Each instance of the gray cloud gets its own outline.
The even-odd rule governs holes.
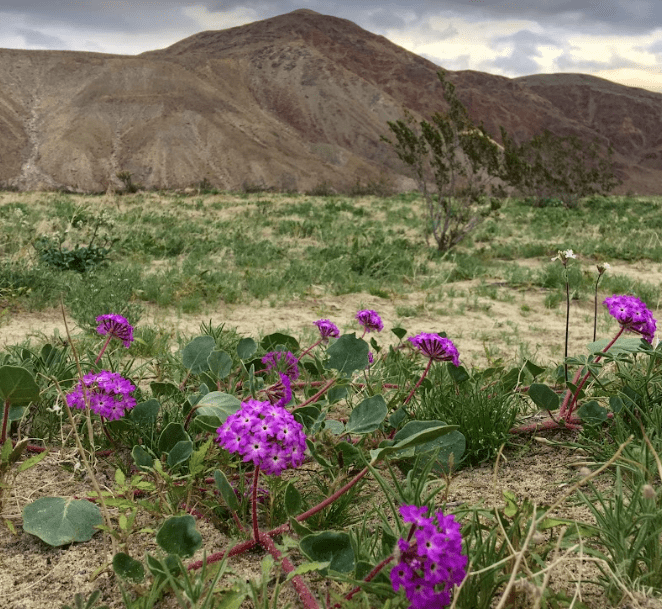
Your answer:
[[[507,48],[511,49],[508,55],[500,55],[489,61],[482,62],[482,69],[488,70],[496,68],[512,76],[535,73],[540,71],[540,66],[534,58],[542,56],[541,47],[561,48],[564,46],[553,39],[543,34],[537,34],[529,30],[522,30],[507,36],[499,36],[491,39],[491,46],[497,51]]]
[[[37,30],[22,28],[16,28],[13,32],[24,39],[26,48],[31,49],[65,50],[67,50],[69,47],[65,41],[58,37],[45,34]]]
[[[560,71],[589,72],[612,69],[638,67],[638,64],[626,58],[620,56],[616,53],[611,53],[610,58],[604,61],[588,60],[573,56],[571,52],[565,52],[555,59],[555,64]]]

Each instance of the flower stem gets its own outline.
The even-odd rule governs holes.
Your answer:
[[[320,344],[323,340],[323,338],[320,338],[320,339],[307,348],[306,350],[301,353],[298,359],[300,360],[306,355],[314,348]]]
[[[567,392],[560,410],[561,417],[568,421],[572,415],[580,392],[591,374],[589,369],[583,377],[577,386],[576,390],[573,394],[569,388]],[[596,358],[593,363],[598,363],[620,336],[624,333],[625,327],[621,326],[620,330],[600,354]],[[575,381],[579,379],[581,368],[575,377]]]
[[[259,464],[255,465],[255,470],[253,478],[252,499],[252,519],[254,540],[259,543],[260,535],[258,526],[257,515],[257,494],[259,474]]]
[[[410,401],[416,391],[419,387],[429,371],[433,360],[434,359],[430,358],[426,367],[422,375],[403,403],[405,405]]]
[[[337,379],[332,379],[324,385],[320,391],[298,406],[296,408],[300,408],[316,401],[327,391],[332,387],[335,383]]]
[[[0,437],[0,445],[4,445],[6,438],[8,418],[10,403],[9,399],[5,400],[3,416],[2,429]]]
[[[368,583],[390,562],[394,559],[393,554],[382,561],[372,569],[368,575],[364,579],[364,583]],[[353,589],[345,596],[345,600],[350,600],[356,594],[361,591],[362,587],[358,586]],[[340,608],[342,604],[336,603],[332,609]]]
[[[294,567],[287,557],[283,557],[281,553],[277,548],[269,535],[264,533],[259,533],[258,541],[272,556],[276,560],[282,560],[281,564],[284,571],[289,574],[294,571]],[[320,609],[316,600],[309,589],[304,582],[300,575],[292,577],[292,583],[306,609]]]
[[[109,343],[112,338],[112,334],[109,333],[106,340],[99,353],[95,361],[96,365],[100,360],[109,344]]]
[[[564,361],[564,368],[565,382],[568,383],[568,367],[567,363],[568,355],[569,329],[570,300],[569,285],[569,280],[568,276],[567,267],[564,262],[565,277],[566,281],[566,315],[565,338]]]

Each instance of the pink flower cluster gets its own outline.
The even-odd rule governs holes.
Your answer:
[[[96,320],[99,325],[96,331],[101,335],[109,334],[121,340],[126,348],[129,348],[134,339],[133,334],[134,329],[124,317],[118,314],[107,314],[96,317]]]
[[[442,337],[437,334],[431,333],[421,333],[408,339],[418,350],[429,358],[436,361],[450,361],[456,366],[460,365],[458,350],[450,339]]]
[[[287,468],[296,468],[303,463],[306,446],[306,438],[301,424],[294,419],[293,415],[283,408],[269,403],[251,399],[241,404],[241,409],[228,417],[225,422],[217,431],[217,443],[230,452],[239,453],[245,462],[252,462],[268,475],[278,475]]]
[[[653,338],[656,330],[656,320],[653,318],[652,313],[640,299],[634,296],[624,295],[614,295],[605,299],[604,303],[608,308],[609,312],[618,322],[624,329],[641,334],[647,342],[652,343]]]
[[[78,383],[74,390],[66,395],[67,404],[72,408],[85,409],[85,396],[87,396],[91,410],[100,416],[112,421],[122,418],[129,409],[133,408],[136,404],[136,399],[129,394],[137,388],[129,381],[117,373],[102,370],[98,373],[89,373]]]
[[[453,515],[444,516],[441,511],[436,512],[435,517],[425,517],[428,508],[411,505],[400,506],[400,512],[405,523],[411,523],[416,526],[413,542],[402,538],[398,541],[399,561],[390,572],[392,587],[396,592],[402,587],[413,609],[441,609],[451,602],[451,590],[453,585],[459,585],[465,577],[466,571],[467,557],[461,553],[462,541],[459,522],[455,522]]]

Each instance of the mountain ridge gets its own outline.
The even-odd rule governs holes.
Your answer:
[[[97,192],[121,186],[115,173],[130,170],[135,182],[150,188],[185,188],[205,180],[223,190],[259,185],[286,190],[310,190],[324,181],[342,190],[360,181],[390,176],[398,189],[414,187],[397,158],[379,136],[388,134],[387,121],[402,118],[404,108],[425,119],[444,107],[437,71],[443,68],[345,20],[304,9],[230,29],[199,32],[167,47],[132,56],[72,51],[28,51],[0,49],[0,136],[4,145],[0,160],[0,184],[19,189],[60,188]],[[621,191],[662,195],[662,135],[662,95],[581,74],[535,75],[514,79],[473,71],[448,72],[448,76],[471,116],[497,138],[502,125],[519,141],[546,129],[561,135],[574,134],[587,141],[597,138],[614,146],[616,169],[624,181]]]

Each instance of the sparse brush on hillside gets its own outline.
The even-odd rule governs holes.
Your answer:
[[[500,200],[505,193],[497,178],[502,172],[502,153],[500,147],[488,136],[483,127],[472,122],[465,107],[456,96],[454,85],[446,80],[441,70],[438,75],[443,87],[444,98],[449,107],[447,112],[433,115],[431,122],[423,120],[416,127],[414,117],[406,111],[405,119],[387,123],[396,139],[392,141],[383,136],[382,140],[392,145],[397,155],[412,171],[425,201],[427,213],[426,234],[432,235],[440,251],[448,251],[462,241],[484,218],[497,211],[501,205]],[[434,190],[429,189],[432,183]]]

